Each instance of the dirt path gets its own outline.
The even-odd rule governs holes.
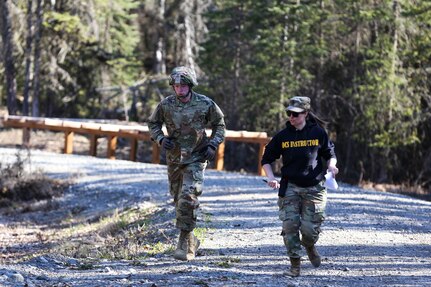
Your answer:
[[[0,286],[72,286],[77,287],[110,286],[323,286],[431,286],[431,203],[399,195],[366,190],[342,184],[339,190],[329,192],[329,205],[318,248],[323,258],[322,267],[315,269],[303,256],[301,277],[293,279],[282,274],[289,266],[280,234],[280,223],[277,216],[276,193],[263,185],[261,177],[208,170],[206,174],[205,191],[201,198],[200,226],[207,229],[198,257],[193,262],[179,262],[164,254],[135,262],[124,260],[120,261],[102,260],[87,270],[76,270],[73,258],[66,258],[53,254],[36,257],[17,264],[0,264]],[[56,215],[61,217],[61,210],[81,207],[82,221],[121,207],[147,203],[159,206],[168,216],[173,218],[173,210],[166,192],[166,172],[164,166],[101,159],[34,152],[32,156],[33,165],[42,167],[53,176],[60,177],[76,174],[76,187],[65,196]],[[4,252],[13,249],[11,228],[26,230],[29,226],[23,218],[12,218],[2,215],[0,219],[0,241]],[[37,229],[49,225],[48,220],[42,220],[48,213],[38,212],[30,216],[40,216],[40,226],[29,227]],[[0,149],[0,157],[2,161],[14,154],[10,149]],[[35,236],[36,230],[30,230],[21,236]],[[26,245],[27,257],[31,253],[32,241]]]

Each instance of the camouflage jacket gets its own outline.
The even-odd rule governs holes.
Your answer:
[[[148,120],[148,124],[152,139],[156,141],[159,145],[163,137],[167,136],[175,142],[175,148],[166,152],[166,158],[168,163],[180,163],[185,164],[198,161],[203,161],[203,152],[208,144],[216,148],[223,142],[225,135],[225,129],[224,116],[221,110],[213,100],[203,95],[192,92],[192,96],[189,102],[183,103],[174,95],[169,96],[160,102]],[[212,130],[210,137],[206,136],[205,127],[210,126]],[[167,135],[163,134],[162,127],[164,123],[166,127]]]

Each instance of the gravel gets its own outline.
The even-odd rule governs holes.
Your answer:
[[[305,255],[302,259],[301,277],[291,278],[283,274],[289,265],[282,239],[276,204],[277,194],[262,182],[262,177],[236,173],[207,170],[198,226],[209,228],[195,261],[187,262],[176,261],[164,254],[134,262],[126,260],[117,261],[102,260],[86,271],[73,268],[79,260],[52,253],[36,256],[30,256],[37,245],[34,240],[29,241],[22,255],[25,259],[18,263],[0,263],[0,286],[71,286],[75,287],[116,286],[326,286],[431,286],[431,203],[401,195],[367,190],[341,183],[338,190],[330,190],[328,196],[327,218],[317,247],[323,258],[321,267],[313,268]],[[84,222],[129,206],[143,205],[156,206],[166,209],[173,219],[173,211],[167,191],[166,166],[118,160],[110,160],[85,156],[57,154],[34,150],[31,154],[31,169],[42,168],[44,172],[55,178],[74,178],[75,183],[59,201],[60,208],[50,212],[37,211],[18,216],[0,215],[0,246],[3,258],[14,251],[14,242],[22,237],[31,237],[49,227],[54,218],[62,218],[74,210],[80,210],[79,215]],[[0,163],[13,161],[16,149],[0,148]],[[36,223],[28,224],[30,217],[37,217]]]

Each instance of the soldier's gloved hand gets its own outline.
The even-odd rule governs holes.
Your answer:
[[[204,151],[204,159],[210,161],[212,161],[215,157],[216,152],[216,148],[210,145],[208,145],[206,151]]]
[[[174,142],[170,139],[166,137],[164,137],[161,141],[161,146],[167,150],[169,150],[173,149],[175,145],[174,146]]]

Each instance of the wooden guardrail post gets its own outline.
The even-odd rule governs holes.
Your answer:
[[[117,142],[117,136],[110,135],[108,136],[107,149],[107,157],[110,159],[115,159],[115,153]]]
[[[74,132],[68,130],[64,132],[65,136],[64,149],[64,153],[67,154],[72,154],[73,150],[73,144]]]
[[[92,156],[97,156],[97,150],[98,140],[98,136],[93,134],[91,134],[90,137],[90,147],[89,154]]]
[[[225,146],[225,142],[222,142],[219,146],[217,150],[217,152],[215,160],[215,169],[220,171],[223,170],[224,166],[224,160]]]
[[[28,128],[23,128],[22,131],[22,143],[24,147],[29,147],[30,145],[30,135],[31,137],[30,131],[32,131]]]
[[[134,139],[130,139],[130,149],[129,160],[132,161],[136,161],[136,157],[138,146],[138,140],[133,138]]]

